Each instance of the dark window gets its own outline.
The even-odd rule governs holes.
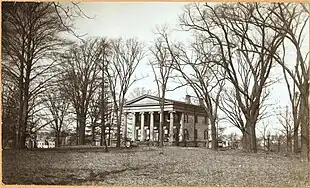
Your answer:
[[[208,130],[205,130],[204,133],[204,139],[207,140],[208,138]]]
[[[189,134],[187,129],[184,129],[184,140],[189,140]]]
[[[205,119],[205,124],[208,124],[208,118],[206,116],[205,118],[204,121]]]
[[[194,116],[195,120],[195,123],[198,123],[198,116],[196,115]]]
[[[154,121],[159,121],[160,117],[160,115],[156,113],[152,114],[154,115]]]
[[[196,140],[198,136],[198,132],[196,128],[194,131],[194,139]]]
[[[188,123],[188,115],[186,115],[188,114],[184,115],[184,122],[187,123]]]

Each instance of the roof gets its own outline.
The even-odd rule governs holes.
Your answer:
[[[126,101],[125,107],[128,106],[145,106],[146,104],[151,105],[159,105],[159,103],[161,99],[160,97],[155,96],[147,94],[145,94],[127,102]],[[186,102],[174,100],[168,99],[165,98],[164,101],[165,101],[165,105],[169,104],[176,105],[184,105],[196,107],[201,108],[201,106],[186,103]],[[147,98],[153,100],[153,102],[149,100],[151,102],[147,103],[149,102],[147,101],[144,102],[146,103],[134,104],[145,99]]]

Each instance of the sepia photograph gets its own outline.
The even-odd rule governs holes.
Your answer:
[[[2,2],[1,66],[2,94],[2,185],[139,186],[208,186],[215,187],[230,186],[239,187],[250,186],[309,187],[309,85],[310,81],[309,64],[309,4],[286,2],[67,2],[11,2]]]

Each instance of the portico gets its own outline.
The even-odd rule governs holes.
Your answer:
[[[176,100],[165,99],[164,114],[160,113],[160,107],[159,103],[160,99],[157,97],[149,95],[144,95],[131,101],[127,102],[124,108],[125,115],[124,136],[131,138],[132,141],[149,141],[154,142],[159,141],[159,128],[160,120],[163,119],[163,138],[165,142],[169,142],[171,144],[183,141],[207,142],[209,133],[208,122],[204,108],[200,106],[191,104],[187,102],[175,101]],[[131,123],[129,123],[128,119],[131,119]]]

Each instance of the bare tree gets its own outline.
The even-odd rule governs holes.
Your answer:
[[[98,121],[100,118],[100,110],[101,108],[100,103],[100,99],[101,97],[97,94],[95,94],[91,100],[90,103],[88,110],[89,110],[88,114],[89,114],[90,121],[91,135],[92,135],[91,140],[91,144],[94,145],[96,140],[95,140],[97,132],[96,131],[97,127],[99,126]]]
[[[195,42],[192,45],[192,51],[187,50],[190,48],[179,47],[180,54],[174,66],[174,69],[178,70],[182,77],[186,82],[194,91],[198,98],[200,99],[209,119],[210,119],[212,144],[211,145],[212,149],[216,150],[218,141],[217,140],[217,125],[219,120],[218,115],[220,95],[224,87],[225,74],[220,66],[217,65],[216,61],[218,61],[218,54],[214,53],[214,46],[207,42],[211,42],[202,35],[197,34]]]
[[[294,82],[292,83],[289,78],[284,67],[283,68],[283,72],[284,78],[288,91],[291,108],[291,111],[293,119],[293,138],[294,142],[293,145],[293,149],[294,153],[297,153],[298,152],[298,148],[299,138],[298,134],[300,127],[300,122],[302,113],[299,113],[300,101],[300,96],[298,92],[297,93],[296,85]],[[285,55],[285,47],[283,42],[283,55],[282,59],[284,63]],[[297,75],[295,74],[294,74],[295,76]]]
[[[163,136],[164,106],[166,91],[167,93],[167,84],[169,79],[171,75],[171,71],[173,70],[173,66],[176,62],[176,51],[174,47],[174,46],[169,39],[166,28],[162,28],[157,30],[157,34],[158,36],[155,40],[152,47],[150,48],[151,54],[153,58],[150,62],[155,78],[155,81],[157,85],[158,96],[160,99],[160,111],[161,115],[159,127],[159,147],[163,147],[163,141],[164,143]]]
[[[63,55],[62,62],[61,66],[63,71],[61,75],[61,81],[63,88],[64,94],[65,92],[67,98],[71,103],[75,110],[77,119],[78,144],[83,145],[85,142],[85,129],[88,110],[91,100],[94,96],[96,91],[100,85],[99,78],[100,80],[100,65],[102,61],[103,50],[101,44],[102,39],[90,39],[79,45],[75,45],[71,48]]]
[[[293,128],[294,122],[292,117],[292,113],[289,112],[289,107],[287,106],[285,106],[285,110],[284,112],[280,112],[276,115],[278,115],[278,120],[279,122],[282,126],[284,130],[280,130],[286,138],[286,143],[287,153],[290,153],[292,148],[292,143],[291,141],[293,137],[293,132],[294,126]]]
[[[112,54],[109,60],[108,65],[106,69],[107,78],[109,81],[109,85],[111,93],[114,106],[114,110],[116,118],[117,130],[117,141],[116,146],[120,148],[121,140],[121,128],[122,122],[123,108],[125,101],[125,97],[131,85],[137,81],[142,78],[134,77],[134,73],[137,67],[145,56],[145,52],[141,43],[136,40],[132,39],[125,40],[121,39],[117,39],[112,41],[111,42],[111,48]]]
[[[16,144],[16,139],[15,137],[19,134],[16,134],[16,126],[18,123],[18,99],[16,99],[16,97],[18,93],[18,87],[13,85],[10,85],[4,77],[4,72],[2,75],[2,146],[5,147],[14,147]]]
[[[231,124],[236,127],[241,131],[243,135],[245,135],[247,130],[245,125],[246,119],[241,109],[238,105],[236,97],[235,90],[230,88],[228,88],[223,90],[221,100],[220,98],[220,103],[219,107],[224,114],[225,114],[225,118],[224,119]],[[265,90],[262,95],[261,104],[259,108],[260,112],[259,116],[257,118],[257,123],[271,116],[268,112],[268,107],[272,106],[270,105],[272,104],[267,103],[268,98],[270,95],[270,91]],[[268,125],[263,122],[264,132],[263,130],[264,140],[266,137],[266,129]],[[247,141],[243,139],[242,140],[243,147],[246,147],[247,143],[244,143]]]
[[[48,119],[51,119],[50,124],[50,126],[53,130],[55,134],[56,140],[56,147],[60,147],[61,146],[61,142],[62,132],[66,129],[66,125],[68,125],[68,122],[64,122],[67,120],[64,118],[68,117],[69,113],[69,107],[70,103],[67,99],[63,97],[63,95],[60,90],[55,89],[53,90],[49,90],[49,92],[46,96],[46,98],[44,104],[46,107],[48,112],[46,115]]]
[[[301,146],[303,154],[306,156],[308,155],[309,139],[309,132],[308,128],[309,124],[309,106],[308,102],[309,90],[309,67],[307,62],[309,61],[309,49],[305,49],[305,37],[309,35],[307,26],[309,18],[308,8],[306,4],[296,3],[276,3],[275,5],[276,9],[271,13],[274,18],[273,22],[267,26],[271,28],[276,32],[282,33],[286,33],[286,44],[292,44],[296,51],[296,61],[294,65],[290,65],[291,60],[285,59],[285,51],[292,49],[288,48],[283,48],[283,56],[279,53],[274,54],[276,60],[282,67],[289,93],[294,121],[294,151],[297,152],[298,145],[298,128],[300,123],[301,129]],[[299,97],[296,96],[295,87],[296,86],[299,92]],[[292,80],[294,84],[289,84],[288,79]]]
[[[110,111],[108,107],[111,93],[109,89],[109,78],[107,78],[106,71],[108,60],[111,54],[111,48],[110,44],[108,40],[102,40],[101,43],[102,52],[103,56],[102,61],[100,66],[101,72],[101,89],[100,106],[101,106],[100,110],[101,124],[100,145],[104,146],[106,153],[108,150],[106,136],[106,121],[111,113],[111,109]]]
[[[16,135],[16,147],[21,148],[25,148],[27,125],[29,114],[29,102],[42,93],[47,86],[48,81],[54,76],[50,71],[56,62],[52,60],[56,52],[63,47],[66,42],[61,38],[59,34],[67,31],[67,28],[63,25],[60,17],[56,12],[54,7],[49,3],[40,3],[6,2],[2,4],[3,8],[2,17],[2,53],[3,57],[2,61],[3,71],[7,73],[15,82],[18,87],[18,94],[17,96],[19,101],[18,112],[18,119]]]
[[[192,6],[187,8],[184,15],[181,19],[181,24],[185,29],[198,31],[206,35],[211,43],[216,46],[221,59],[218,64],[224,68],[227,75],[227,80],[233,85],[238,106],[246,119],[245,124],[246,129],[244,137],[246,145],[246,149],[253,152],[257,152],[256,143],[256,137],[255,128],[260,111],[261,97],[264,89],[270,84],[268,80],[273,63],[273,59],[272,54],[276,52],[279,46],[283,40],[285,35],[282,33],[271,32],[265,23],[270,22],[270,13],[268,5],[256,3],[234,3],[230,4],[223,4],[212,6],[208,4],[201,5],[199,4],[192,4]],[[248,73],[246,77],[244,76],[246,71]]]
[[[262,128],[264,129],[260,130],[260,134],[261,133],[263,140],[263,148],[266,152],[267,147],[267,143],[266,143],[268,135],[270,135],[270,130],[269,132],[268,128],[270,125],[269,120],[266,124],[266,122],[262,122]]]

